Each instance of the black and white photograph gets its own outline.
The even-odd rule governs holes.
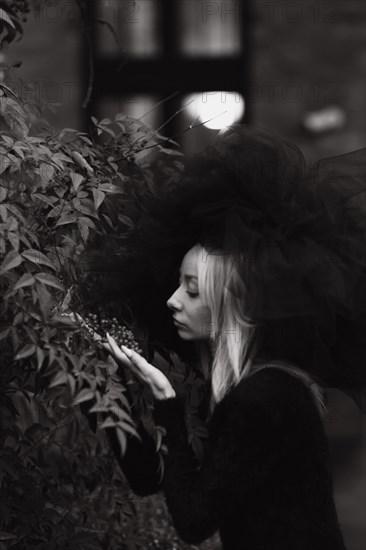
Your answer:
[[[0,0],[0,550],[366,550],[366,4],[361,0]]]

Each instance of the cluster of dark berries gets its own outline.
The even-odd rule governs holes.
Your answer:
[[[86,330],[89,336],[95,340],[101,340],[106,341],[106,333],[108,332],[111,337],[113,337],[116,342],[119,346],[123,345],[135,351],[141,355],[143,353],[140,347],[136,341],[131,330],[124,326],[119,324],[118,320],[114,317],[110,319],[106,317],[99,319],[97,314],[88,313],[81,323]]]
[[[26,19],[26,15],[30,13],[30,9],[29,0],[11,0],[9,4],[9,7],[14,14],[23,14],[23,20],[25,23]]]

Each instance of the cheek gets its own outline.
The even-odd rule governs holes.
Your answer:
[[[209,308],[206,306],[201,305],[199,308],[199,310],[197,313],[197,317],[200,321],[200,323],[210,323],[211,319],[211,316]]]

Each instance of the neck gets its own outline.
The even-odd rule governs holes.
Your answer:
[[[211,378],[211,369],[214,357],[214,343],[210,340],[202,340],[195,342],[194,346],[197,358],[199,362],[200,368],[203,374],[205,379],[207,380]]]

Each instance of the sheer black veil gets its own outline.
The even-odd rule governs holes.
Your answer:
[[[152,166],[154,185],[143,186],[125,204],[125,213],[133,219],[134,227],[118,246],[110,240],[89,263],[90,270],[106,276],[94,302],[112,301],[128,305],[138,323],[148,328],[151,341],[186,357],[192,356],[192,348],[178,338],[166,302],[178,284],[178,269],[185,253],[198,241],[211,254],[239,254],[238,269],[246,292],[241,297],[246,315],[258,325],[261,357],[285,359],[302,367],[324,386],[338,388],[351,395],[361,409],[366,410],[366,149],[320,160],[309,168],[298,147],[266,132],[246,125],[236,124],[219,133],[213,144],[200,153],[185,160],[183,172],[170,179],[161,177],[158,164]]]

